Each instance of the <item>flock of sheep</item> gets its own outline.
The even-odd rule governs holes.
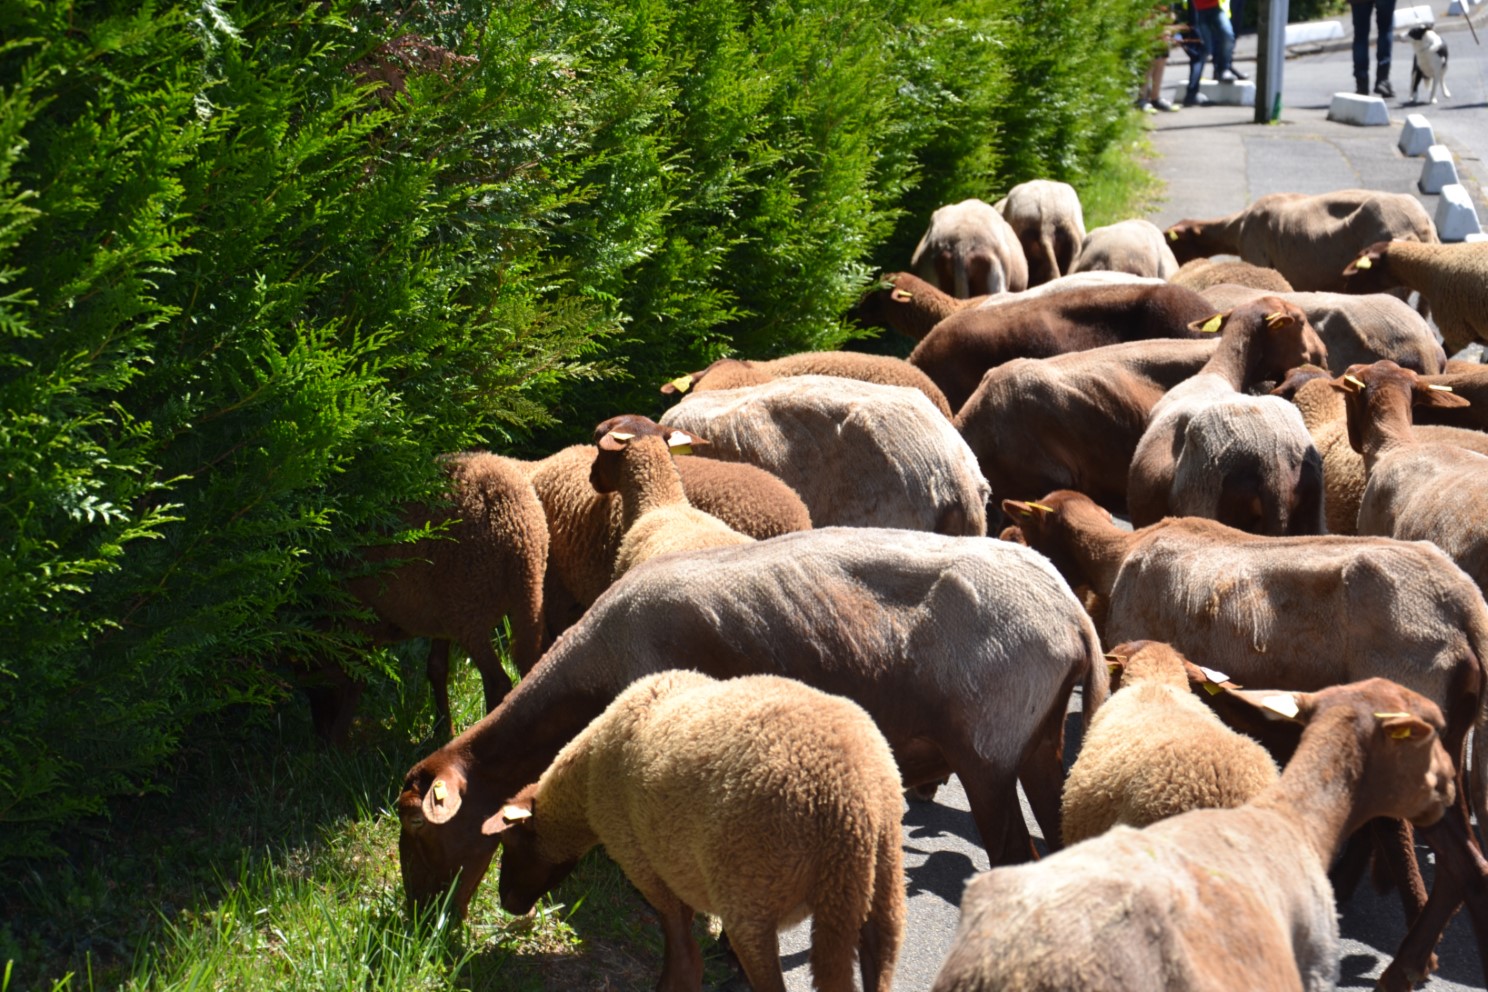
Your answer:
[[[501,904],[522,913],[600,843],[658,913],[666,943],[661,990],[700,989],[703,964],[689,929],[695,910],[716,914],[752,988],[783,991],[776,932],[810,914],[816,987],[835,992],[889,989],[906,922],[900,827],[904,789],[920,801],[955,772],[994,868],[967,885],[958,934],[934,990],[1325,989],[1338,981],[1336,904],[1369,867],[1398,886],[1409,927],[1380,987],[1406,990],[1429,974],[1444,925],[1464,903],[1488,960],[1488,868],[1468,817],[1488,812],[1488,369],[1449,361],[1424,317],[1403,301],[1414,290],[1452,350],[1488,336],[1488,245],[1445,246],[1413,197],[1362,191],[1264,197],[1233,216],[1159,229],[1140,219],[1086,232],[1073,188],[1037,180],[993,206],[974,200],[937,210],[908,272],[887,276],[857,316],[919,339],[909,361],[843,352],[720,362],[661,387],[676,403],[656,421],[631,413],[599,423],[589,443],[529,464],[479,452],[449,457],[450,503],[411,516],[449,524],[448,538],[379,552],[389,567],[353,588],[377,616],[376,639],[428,636],[438,721],[448,728],[448,643],[458,643],[482,672],[489,714],[409,770],[398,805],[404,890],[419,905],[452,894],[462,916],[499,847]],[[1080,687],[1085,739],[1068,777],[1062,759],[1066,707]],[[312,701],[322,733],[344,732],[352,700],[326,691]],[[521,683],[509,693],[490,636],[507,615]],[[1016,797],[1020,782],[1052,853],[1039,860]],[[1436,852],[1430,892],[1415,862],[1414,837]]]

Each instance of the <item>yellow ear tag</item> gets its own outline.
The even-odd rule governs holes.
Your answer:
[[[1108,674],[1115,674],[1120,670],[1121,666],[1118,662],[1112,661],[1108,663]]]
[[[1178,230],[1169,230],[1167,233],[1169,240],[1176,242],[1180,236]]]
[[[1280,715],[1294,720],[1300,711],[1293,696],[1285,694],[1278,694],[1266,697],[1260,701],[1262,706]]]
[[[692,375],[686,374],[670,381],[670,385],[674,387],[677,391],[685,393],[689,389],[692,384]]]
[[[1055,512],[1053,508],[1044,504],[1036,502],[1031,502],[1026,505],[1033,509],[1043,513],[1051,513]]]
[[[533,814],[529,809],[512,805],[506,805],[502,807],[501,814],[503,818],[509,822],[516,822],[531,818]]]
[[[1372,262],[1370,258],[1366,257],[1361,257],[1354,262],[1354,267],[1359,270],[1366,270],[1372,267]]]
[[[1452,393],[1450,392],[1454,392],[1453,387],[1447,385],[1433,384],[1428,384],[1428,389],[1435,391]]]
[[[615,431],[610,431],[607,436],[620,441],[628,441],[636,436],[632,433],[621,432]]]
[[[1202,687],[1211,695],[1219,695],[1223,690],[1221,683],[1228,681],[1228,676],[1224,673],[1202,666],[1197,666],[1207,680]]]
[[[436,780],[433,784],[432,791],[435,801],[441,803],[445,802],[446,792],[446,788],[445,783],[441,780]]]
[[[1273,328],[1286,321],[1287,315],[1283,312],[1275,312],[1266,316],[1266,324],[1268,328]]]
[[[667,443],[672,455],[692,455],[691,439],[689,435],[680,431],[674,431],[668,438]]]
[[[891,298],[898,302],[909,302],[913,297],[912,293],[904,289],[896,288],[891,293]]]
[[[1203,324],[1200,328],[1201,333],[1214,333],[1218,331],[1222,323],[1223,319],[1221,315],[1216,314]]]
[[[1344,381],[1353,387],[1355,391],[1362,391],[1365,387],[1365,383],[1353,375],[1349,374],[1344,376]]]
[[[685,456],[693,454],[693,448],[689,445],[684,444],[680,445],[670,446],[670,451],[673,455],[680,456]]]

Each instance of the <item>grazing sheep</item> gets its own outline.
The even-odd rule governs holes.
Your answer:
[[[1402,287],[1418,292],[1428,304],[1448,348],[1456,352],[1477,341],[1488,341],[1488,243],[1452,245],[1397,241],[1379,241],[1364,249],[1343,270],[1344,291],[1352,293],[1382,292]]]
[[[773,472],[800,494],[816,525],[896,527],[956,535],[985,535],[987,485],[968,446],[948,420],[918,390],[821,376],[796,376],[747,388],[706,392],[689,397],[663,414],[659,423],[710,438],[705,457],[752,463]]]
[[[886,327],[917,341],[923,338],[935,325],[956,311],[978,305],[983,301],[998,297],[982,296],[960,299],[943,291],[933,284],[909,273],[891,273],[883,276],[880,283],[886,284],[867,293],[854,311],[854,315],[861,324],[870,327]]]
[[[1321,462],[1296,408],[1277,397],[1242,395],[1261,380],[1278,378],[1303,361],[1322,361],[1325,353],[1301,310],[1271,296],[1223,314],[1212,317],[1201,326],[1219,331],[1221,343],[1199,374],[1174,387],[1152,407],[1149,423],[1133,454],[1128,482],[1128,506],[1133,526],[1144,526],[1171,514],[1202,516],[1261,534],[1321,533],[1323,527]]]
[[[439,534],[410,543],[380,545],[365,549],[365,560],[383,569],[348,582],[348,589],[377,616],[368,632],[377,644],[423,636],[432,639],[426,670],[434,695],[436,727],[451,732],[448,672],[450,642],[458,643],[481,673],[487,710],[493,709],[507,693],[510,684],[490,639],[504,617],[511,618],[511,657],[521,673],[529,672],[541,652],[544,574],[550,538],[543,511],[520,463],[485,452],[465,452],[440,460],[451,485],[448,504],[411,508],[404,516],[409,527],[438,527]],[[337,741],[349,729],[358,689],[312,690],[312,714],[318,733]]]
[[[1084,733],[1080,751],[1066,782],[1062,806],[1064,839],[1067,846],[1098,835],[1118,824],[1139,828],[1195,808],[1231,808],[1243,804],[1276,780],[1278,771],[1270,755],[1255,741],[1231,730],[1190,691],[1190,662],[1170,646],[1161,642],[1136,641],[1119,646],[1106,656],[1120,683]]]
[[[690,454],[693,446],[707,445],[706,440],[686,432],[661,427],[641,415],[623,415],[602,422],[595,430],[597,453],[590,477],[596,492],[621,494],[623,536],[617,552],[614,576],[616,580],[637,565],[661,554],[749,543],[754,540],[688,503],[680,475],[672,456]]]
[[[1190,290],[1161,283],[1086,286],[960,311],[943,320],[916,346],[909,359],[942,389],[952,409],[959,411],[987,370],[1019,357],[1040,358],[1128,341],[1156,338],[1192,338],[1200,335],[1189,326],[1213,313],[1212,305]],[[1038,289],[1046,290],[1059,284],[1051,283]]]
[[[661,988],[700,989],[704,965],[690,930],[695,911],[717,915],[754,990],[784,989],[776,933],[809,914],[813,917],[811,963],[815,987],[826,992],[853,992],[853,956],[858,957],[865,992],[889,992],[905,920],[899,774],[885,738],[861,706],[790,679],[761,674],[720,682],[693,671],[667,671],[634,682],[561,751],[542,776],[487,821],[481,830],[502,844],[499,883],[502,905],[509,913],[525,913],[597,843],[603,846],[660,916],[665,942]]]
[[[1031,865],[993,869],[968,883],[955,943],[933,986],[933,992],[1126,992],[1137,989],[1200,990],[1258,989],[1318,992],[1336,987],[1341,953],[1333,892],[1325,870],[1349,833],[1375,816],[1400,817],[1424,826],[1439,823],[1454,799],[1454,766],[1442,743],[1443,714],[1430,700],[1381,678],[1316,692],[1233,693],[1305,724],[1300,745],[1279,779],[1238,809],[1194,810],[1138,830],[1120,827]]]
[[[1359,532],[1410,540],[1432,541],[1483,588],[1488,590],[1488,532],[1483,525],[1488,512],[1488,457],[1456,446],[1427,443],[1415,436],[1411,420],[1411,406],[1462,407],[1469,403],[1443,387],[1432,387],[1414,373],[1388,361],[1353,367],[1332,385],[1344,394],[1350,444],[1362,457],[1368,480],[1359,508]]]
[[[1127,481],[1133,455],[1152,408],[1167,390],[1196,374],[1212,356],[1219,342],[1215,335],[1193,340],[1160,339],[1122,343],[1043,359],[1016,359],[988,371],[954,420],[995,493],[1002,498],[1033,499],[1053,489],[1067,488],[1082,491],[1113,511],[1126,511]]]
[[[1345,288],[1343,270],[1365,247],[1382,240],[1396,239],[1432,243],[1439,242],[1433,223],[1420,203],[1411,195],[1352,189],[1316,195],[1277,193],[1262,196],[1240,211],[1217,220],[1182,220],[1167,229],[1169,245],[1180,263],[1215,254],[1237,254],[1244,262],[1276,269],[1296,290],[1342,292]]]
[[[807,352],[768,361],[751,361],[735,359],[720,359],[701,371],[680,377],[663,385],[660,390],[665,395],[673,396],[685,393],[738,388],[762,384],[780,378],[807,375],[833,376],[884,385],[909,387],[920,390],[948,420],[952,415],[943,392],[921,371],[900,358],[852,352]]]
[[[1129,219],[1091,230],[1085,237],[1070,273],[1097,271],[1118,271],[1144,277],[1168,280],[1178,271],[1179,266],[1160,229],[1146,219]]]
[[[1346,535],[1358,533],[1359,508],[1367,482],[1363,458],[1350,444],[1344,397],[1332,385],[1332,374],[1315,366],[1304,366],[1294,370],[1272,394],[1291,400],[1298,408],[1322,460],[1325,520],[1328,533]],[[1488,435],[1478,431],[1440,426],[1417,426],[1414,431],[1419,441],[1436,444],[1447,444],[1488,455]]]
[[[965,301],[968,306],[961,309],[985,309],[1009,303],[1023,302],[1075,290],[1113,286],[1149,286],[1164,285],[1166,280],[1137,276],[1125,272],[1096,270],[1065,275],[1019,293],[996,294]]]
[[[1020,292],[1028,287],[1028,269],[1018,237],[1001,215],[989,204],[974,198],[934,210],[929,226],[915,250],[910,265],[919,276],[958,298],[1005,292]]]
[[[1339,293],[1288,293],[1270,294],[1233,285],[1220,285],[1204,291],[1203,295],[1218,309],[1234,308],[1268,295],[1273,295],[1300,308],[1326,346],[1331,367],[1340,372],[1350,365],[1389,359],[1423,374],[1436,374],[1442,370],[1446,360],[1444,350],[1424,318],[1399,298],[1386,294],[1354,295]]]
[[[998,863],[1026,859],[1031,852],[1015,789],[1020,782],[1049,843],[1058,840],[1064,718],[1072,688],[1081,683],[1087,719],[1109,693],[1096,632],[1069,588],[1044,558],[1024,547],[992,540],[869,528],[826,528],[750,544],[653,559],[622,577],[550,650],[497,710],[410,769],[397,804],[402,825],[400,851],[405,891],[418,904],[436,898],[460,874],[454,905],[462,914],[494,854],[495,844],[479,827],[509,797],[536,778],[562,747],[634,679],[683,664],[718,678],[776,673],[854,700],[871,714],[892,747],[906,787],[959,774],[988,856]]]
[[[1184,286],[1202,293],[1210,288],[1222,285],[1236,285],[1256,289],[1269,294],[1293,292],[1293,286],[1276,270],[1236,260],[1214,261],[1207,257],[1193,258],[1182,265],[1169,279],[1172,284]]]
[[[544,609],[549,631],[554,635],[566,629],[611,584],[624,528],[622,503],[618,495],[597,493],[590,481],[598,451],[594,444],[575,445],[525,467],[547,518],[550,537]],[[811,528],[809,513],[798,495],[775,476],[755,466],[687,456],[676,463],[689,504],[721,520],[735,530],[759,540]]]
[[[994,206],[1012,228],[1022,247],[1028,269],[1028,287],[1038,286],[1069,273],[1086,233],[1082,207],[1077,192],[1067,183],[1048,180],[1032,180],[1015,186]]]

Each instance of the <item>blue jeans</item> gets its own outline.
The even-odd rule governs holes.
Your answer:
[[[1195,10],[1195,23],[1207,51],[1213,58],[1215,79],[1232,68],[1232,58],[1235,36],[1229,18],[1221,8],[1216,8]],[[1199,72],[1202,76],[1202,63]]]
[[[1391,63],[1393,18],[1397,0],[1358,0],[1351,3],[1353,27],[1353,64],[1355,80],[1366,87],[1368,80],[1368,43],[1371,11],[1377,24],[1376,67],[1376,82],[1388,79]]]

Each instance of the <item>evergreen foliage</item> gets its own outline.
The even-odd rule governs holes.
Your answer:
[[[1146,48],[1143,0],[827,0],[504,0],[500,2],[229,0],[0,0],[0,793],[0,858],[41,853],[111,796],[147,790],[192,723],[230,706],[280,700],[296,678],[288,659],[333,658],[363,678],[378,661],[324,618],[347,609],[337,581],[407,500],[434,497],[436,453],[480,445],[535,455],[623,409],[656,412],[655,384],[730,351],[760,356],[838,346],[861,332],[841,319],[879,266],[901,267],[933,206],[1039,175],[1079,182],[1111,140]]]

